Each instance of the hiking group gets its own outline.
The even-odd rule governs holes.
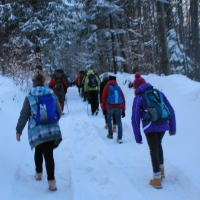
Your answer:
[[[22,131],[28,121],[28,138],[31,149],[35,148],[34,158],[35,164],[35,180],[42,180],[43,168],[43,156],[44,158],[48,183],[50,192],[57,190],[56,182],[54,174],[55,168],[53,150],[59,145],[62,140],[62,136],[59,124],[59,120],[63,114],[65,98],[69,84],[61,68],[55,71],[49,83],[49,87],[45,87],[45,77],[41,72],[37,72],[32,79],[33,84],[33,88],[28,92],[21,110],[16,129],[16,139],[20,142]],[[131,121],[136,143],[142,144],[142,137],[140,127],[140,121],[149,147],[153,173],[153,179],[148,183],[155,188],[162,188],[162,180],[165,176],[164,169],[164,162],[162,144],[162,140],[166,131],[171,135],[175,135],[176,131],[176,123],[174,110],[164,93],[156,89],[150,84],[146,82],[137,71],[132,85],[133,87],[135,96],[133,100]],[[117,132],[117,142],[122,144],[123,131],[122,120],[125,116],[126,100],[123,92],[117,82],[116,77],[108,74],[107,72],[102,75],[102,82],[97,73],[94,73],[93,68],[89,67],[86,72],[81,70],[75,82],[79,93],[82,98],[90,104],[91,112],[92,116],[98,115],[99,105],[104,116],[105,124],[104,128],[108,130],[107,139],[113,139],[113,132]]]

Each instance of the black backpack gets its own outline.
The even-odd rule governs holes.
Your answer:
[[[53,88],[58,89],[63,89],[63,81],[64,77],[63,73],[59,72],[57,72],[54,77],[55,85],[55,87]]]
[[[95,74],[89,74],[88,77],[88,86],[92,88],[94,88],[98,86],[98,82],[96,78]]]

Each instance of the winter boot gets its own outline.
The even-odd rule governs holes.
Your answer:
[[[56,191],[57,190],[56,181],[54,180],[48,180],[49,190],[52,191]]]
[[[36,171],[35,176],[35,178],[37,181],[42,180],[42,174],[44,173],[40,172],[42,173],[37,173]]]
[[[113,135],[108,133],[107,138],[112,139],[113,139]]]
[[[157,189],[158,189],[162,188],[161,175],[159,176],[154,176],[154,178],[150,180],[150,183],[149,184]]]
[[[108,129],[108,125],[107,123],[104,127],[104,129]]]
[[[117,141],[120,145],[123,141],[122,138],[119,138],[118,136]]]
[[[116,133],[116,125],[113,125],[112,129],[114,133],[115,131]]]
[[[161,167],[160,170],[161,174],[161,178],[164,178],[165,177],[164,168],[165,167]]]

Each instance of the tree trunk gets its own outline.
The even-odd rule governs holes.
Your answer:
[[[161,73],[164,73],[165,75],[169,75],[170,73],[169,57],[168,48],[167,38],[166,31],[165,19],[164,16],[165,16],[164,9],[164,3],[162,2],[157,2],[158,21],[158,28],[159,42],[161,46],[160,65]]]
[[[178,11],[179,25],[179,31],[180,41],[183,45],[185,43],[184,36],[183,21],[183,15],[182,4],[182,0],[180,0],[178,7]]]
[[[191,23],[191,43],[190,41],[192,52],[192,58],[194,59],[196,71],[195,74],[197,80],[199,81],[200,79],[200,68],[199,70],[200,64],[200,60],[199,56],[200,50],[199,33],[198,18],[198,1],[196,0],[190,0],[190,7]]]
[[[112,51],[113,62],[113,66],[114,74],[117,74],[117,64],[115,60],[116,52],[114,43],[115,41],[115,37],[113,31],[113,26],[112,15],[109,15],[110,19],[110,23],[111,35]]]

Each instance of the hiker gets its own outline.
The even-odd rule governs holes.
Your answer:
[[[82,80],[82,86],[83,84],[82,91],[82,97],[84,102],[86,102],[88,99],[88,95],[84,88],[85,79],[86,77],[84,73],[84,76]]]
[[[101,80],[98,73],[96,73],[93,69],[92,67],[92,69],[94,73],[97,78],[98,81],[101,85]],[[99,112],[99,101],[100,103],[99,99],[100,87],[100,86],[99,84],[98,91],[98,105],[97,106]]]
[[[109,78],[109,80],[103,90],[102,97],[102,106],[103,114],[108,116],[107,117],[108,129],[108,133],[107,138],[112,139],[113,139],[113,133],[111,120],[114,113],[116,119],[116,123],[118,128],[118,133],[117,142],[122,143],[123,130],[122,127],[121,117],[124,118],[125,116],[125,98],[123,93],[121,89],[118,85],[116,81],[116,77],[110,75]],[[109,102],[108,98],[109,98],[112,88],[118,88],[118,91],[117,96],[114,96],[112,100],[114,101],[119,99],[117,97],[119,97],[120,101],[118,102]],[[115,92],[113,93],[115,94]]]
[[[82,97],[82,93],[81,90],[83,87],[83,86],[82,82],[85,75],[84,71],[80,71],[78,76],[77,77],[75,81],[76,85],[78,88],[79,95]]]
[[[102,77],[102,81],[100,85],[100,104],[102,104],[102,96],[103,90],[109,79],[109,74],[106,72],[105,72]],[[114,113],[112,117],[113,121],[113,127],[112,125],[113,132],[116,132],[116,119]],[[105,119],[105,124],[104,128],[107,129],[108,129],[107,115],[104,115]]]
[[[163,122],[149,121],[144,120],[146,115],[147,107],[146,103],[142,95],[144,91],[151,89],[153,86],[145,81],[145,79],[141,77],[140,73],[137,72],[135,75],[135,79],[133,82],[133,87],[135,91],[135,97],[133,102],[132,111],[132,119],[131,117],[133,130],[135,137],[135,139],[138,144],[142,144],[142,138],[140,128],[140,119],[142,122],[143,130],[145,134],[147,141],[149,147],[152,165],[153,171],[153,179],[150,180],[150,185],[156,188],[162,188],[162,178],[165,176],[164,171],[164,161],[163,156],[162,141],[165,131],[169,130],[169,135],[175,135],[176,131],[176,123],[174,110],[165,95],[161,91],[160,94],[162,97],[163,101],[168,108],[171,114],[171,119]]]
[[[42,73],[36,73],[32,79],[33,83],[33,88],[30,90],[25,98],[20,114],[16,128],[16,138],[19,142],[21,139],[22,132],[28,120],[28,134],[29,142],[31,149],[35,148],[35,153],[34,157],[35,165],[35,171],[36,169],[35,178],[37,180],[42,180],[43,168],[43,157],[44,157],[47,175],[48,185],[49,183],[49,190],[53,191],[57,190],[57,188],[54,173],[55,167],[53,153],[54,148],[58,147],[62,139],[60,128],[58,122],[51,123],[47,124],[37,124],[36,121],[37,116],[38,102],[37,102],[40,97],[46,97],[51,95],[54,105],[56,109],[56,114],[58,121],[62,114],[62,112],[57,98],[53,91],[50,88],[44,87],[44,83],[45,79]]]
[[[60,104],[60,106],[63,112],[64,108],[65,95],[67,91],[67,84],[64,73],[62,69],[58,69],[51,80],[49,84],[49,86],[53,91],[54,89],[54,92],[57,97]]]
[[[65,74],[65,78],[67,85],[66,90],[66,94],[67,92],[67,90],[70,86],[71,88],[71,81],[69,77]]]
[[[84,90],[87,94],[87,96],[91,105],[91,111],[92,115],[96,115],[98,114],[99,106],[99,101],[98,96],[100,84],[100,80],[99,79],[94,73],[92,69],[92,67],[89,67],[87,71],[87,75],[84,81]]]

